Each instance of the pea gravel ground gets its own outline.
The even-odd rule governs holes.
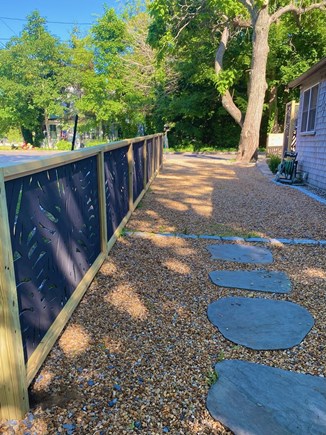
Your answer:
[[[288,295],[260,293],[258,297],[293,301],[307,308],[315,319],[315,326],[300,345],[285,351],[254,351],[227,341],[207,319],[206,312],[209,303],[223,296],[238,296],[257,297],[257,293],[217,287],[211,283],[208,273],[216,269],[237,270],[253,270],[256,266],[212,261],[206,247],[213,241],[148,235],[144,237],[128,236],[120,237],[39,373],[31,388],[33,407],[25,422],[2,426],[3,433],[16,434],[152,434],[232,434],[229,430],[211,418],[204,405],[209,387],[214,380],[212,366],[221,359],[240,359],[318,376],[325,376],[326,312],[326,246],[292,246],[279,244],[269,245],[275,259],[268,269],[288,272],[293,284],[293,291]],[[222,155],[199,156],[167,155],[164,162],[164,169],[153,184],[128,224],[128,229],[152,233],[171,232],[241,236],[260,236],[291,238],[326,239],[325,213],[326,207],[296,190],[275,185],[262,175],[254,165],[240,165]]]

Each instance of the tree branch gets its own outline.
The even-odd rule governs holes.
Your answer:
[[[225,26],[222,33],[220,43],[216,53],[215,60],[215,71],[217,75],[220,73],[223,68],[223,59],[227,46],[228,41],[230,36],[230,34],[228,26]]]
[[[250,0],[239,0],[240,3],[246,8],[252,18],[252,15],[254,11],[253,2]]]
[[[276,21],[284,14],[288,12],[292,12],[297,15],[300,15],[308,12],[315,9],[321,9],[326,8],[326,0],[323,0],[323,1],[319,3],[315,3],[306,7],[299,7],[294,4],[290,4],[283,7],[276,11],[271,17],[271,21],[272,23]]]
[[[222,104],[225,109],[242,128],[243,125],[243,115],[239,108],[235,104],[231,95],[228,89],[222,96]],[[227,26],[225,26],[222,34],[219,46],[216,53],[215,60],[215,70],[217,76],[223,70],[223,60],[224,54],[226,50],[228,41],[230,35],[229,30]]]
[[[182,31],[190,24],[191,20],[190,20],[186,22],[178,31],[175,37],[174,36],[174,40],[178,39],[179,36]]]
[[[240,17],[235,17],[232,22],[235,26],[244,28],[248,28],[252,27],[252,22],[251,20]]]
[[[174,40],[178,39],[178,38],[180,34],[190,23],[198,14],[203,7],[203,3],[198,6],[194,12],[188,12],[189,8],[190,10],[190,5],[183,5],[180,10],[184,10],[186,11],[179,22],[180,23],[176,23],[176,27],[179,28]],[[177,14],[174,18],[174,19],[178,18]],[[185,21],[185,24],[182,23]]]

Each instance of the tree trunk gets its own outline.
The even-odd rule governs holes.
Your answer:
[[[45,111],[44,116],[44,120],[46,132],[47,138],[47,146],[50,148],[52,148],[52,139],[50,133],[50,129],[49,122],[48,118],[47,111]]]
[[[263,7],[257,14],[253,23],[253,38],[252,36],[253,50],[248,91],[248,105],[241,133],[237,160],[249,163],[257,151],[259,144],[259,135],[261,122],[263,111],[264,100],[267,87],[266,80],[266,68],[268,53],[269,52],[268,39],[270,23],[270,18],[267,7]]]
[[[21,128],[21,132],[24,140],[24,142],[28,143],[33,144],[33,136],[32,131],[22,126]]]
[[[243,116],[241,112],[234,102],[228,89],[222,96],[222,105],[226,111],[230,114],[242,129],[243,123]],[[228,41],[230,36],[229,28],[226,25],[223,30],[220,42],[218,49],[216,53],[215,62],[215,69],[216,75],[219,75],[222,70],[223,66],[223,60],[224,54],[226,50]]]

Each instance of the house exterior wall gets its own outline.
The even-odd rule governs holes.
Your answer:
[[[299,170],[303,171],[308,173],[308,183],[312,186],[326,190],[326,71],[319,71],[319,72],[302,84],[301,88],[299,114],[298,115],[297,142],[296,150],[298,154]],[[315,84],[319,83],[318,99],[317,102],[315,129],[314,134],[305,133],[301,133],[301,124],[303,104],[303,92]]]

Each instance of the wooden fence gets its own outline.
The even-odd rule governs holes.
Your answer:
[[[21,419],[28,409],[28,387],[87,289],[128,220],[162,165],[163,153],[163,134],[158,134],[98,146],[53,156],[0,169],[0,326],[0,420]]]

